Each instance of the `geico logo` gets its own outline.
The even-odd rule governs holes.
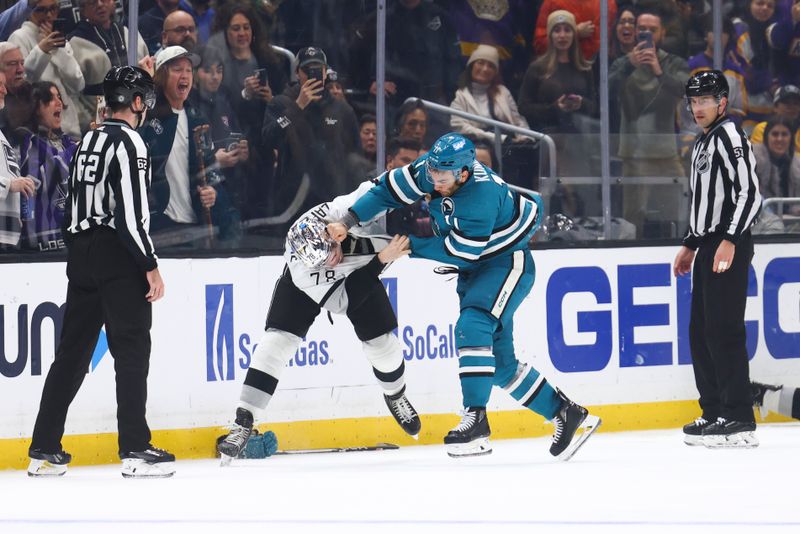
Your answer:
[[[677,363],[684,366],[691,363],[688,335],[691,306],[691,277],[686,276],[674,279],[671,274],[671,264],[617,265],[615,299],[608,274],[602,268],[593,266],[559,268],[547,280],[546,299],[548,352],[556,369],[563,372],[601,371],[609,365],[616,345],[619,367],[673,365],[677,354]],[[748,297],[761,297],[761,307],[756,299],[748,299],[748,317],[760,312],[760,319],[746,321],[747,347],[751,360],[758,348],[759,326],[763,326],[763,339],[770,356],[777,359],[800,358],[800,258],[776,258],[768,263],[760,280],[751,266],[749,274]],[[652,288],[646,294],[646,300],[642,295],[644,288]]]
[[[415,335],[414,327],[410,326],[403,327],[402,337],[405,348],[403,351],[403,356],[405,360],[410,361],[416,359],[418,360],[456,357],[456,353],[454,337],[454,324],[449,324],[445,332],[440,334],[435,324],[429,324],[425,329],[425,333],[420,335]]]
[[[300,367],[307,366],[323,366],[329,364],[331,360],[328,350],[329,345],[327,341],[323,340],[319,341],[308,341],[304,338],[300,347],[288,364],[290,366],[296,366]]]
[[[42,302],[35,307],[32,314],[28,314],[29,304],[22,304],[17,308],[16,337],[13,333],[13,328],[6,328],[5,312],[8,307],[10,312],[13,308],[0,304],[0,352],[0,375],[11,378],[21,375],[26,368],[30,358],[30,372],[32,376],[42,375],[42,336],[43,324],[46,319],[52,321],[52,350],[54,355],[62,327],[65,304],[59,305],[52,302]],[[15,359],[10,359],[10,355],[6,354],[6,347],[14,344],[5,341],[16,338],[17,353]],[[9,320],[10,325],[14,325],[13,320]]]

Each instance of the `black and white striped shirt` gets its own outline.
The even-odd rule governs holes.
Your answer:
[[[150,218],[148,196],[151,179],[150,159],[146,145],[138,133],[122,120],[108,119],[99,127],[86,133],[71,163],[67,207],[65,215],[65,226],[70,234],[75,234],[103,225],[115,229],[142,269],[149,271],[157,267],[157,258],[149,233]]]
[[[689,228],[684,238],[684,245],[692,249],[698,248],[701,237],[712,234],[718,234],[735,244],[740,236],[751,227],[760,211],[762,202],[756,174],[756,162],[751,143],[741,129],[726,117],[712,125],[710,132],[700,135],[693,148],[690,181],[692,195],[689,218]]]

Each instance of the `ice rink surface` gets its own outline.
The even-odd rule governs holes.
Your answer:
[[[292,533],[296,532],[397,533],[595,533],[747,533],[800,532],[800,509],[797,480],[800,473],[800,423],[759,426],[760,447],[750,450],[711,450],[683,445],[680,430],[598,434],[567,464],[552,460],[548,453],[549,439],[493,441],[493,455],[457,460],[447,457],[443,446],[416,446],[387,451],[276,456],[263,460],[239,461],[224,469],[214,460],[179,461],[174,478],[157,480],[123,480],[118,466],[76,467],[58,479],[31,479],[21,471],[0,471],[0,530],[1,534],[53,533]]]

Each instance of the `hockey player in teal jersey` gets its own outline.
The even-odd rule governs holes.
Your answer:
[[[384,173],[374,187],[356,201],[342,220],[327,227],[333,239],[342,240],[351,226],[368,221],[388,208],[410,205],[420,198],[428,197],[435,236],[426,238],[411,236],[411,256],[430,259],[456,266],[458,270],[457,292],[460,304],[460,314],[455,328],[464,411],[462,420],[445,438],[449,456],[457,457],[491,453],[486,408],[493,384],[502,387],[518,402],[554,423],[555,430],[550,453],[566,461],[600,425],[600,421],[548,383],[536,369],[516,359],[513,343],[513,315],[533,286],[535,269],[528,243],[542,216],[542,202],[538,195],[532,198],[514,191],[496,174],[475,160],[474,144],[461,135],[450,133],[437,140],[430,152],[409,165]]]

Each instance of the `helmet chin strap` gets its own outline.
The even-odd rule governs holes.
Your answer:
[[[133,101],[129,106],[130,111],[136,115],[137,119],[137,123],[134,128],[135,129],[141,128],[143,126],[146,112],[146,107],[144,107],[138,111],[134,108]]]

